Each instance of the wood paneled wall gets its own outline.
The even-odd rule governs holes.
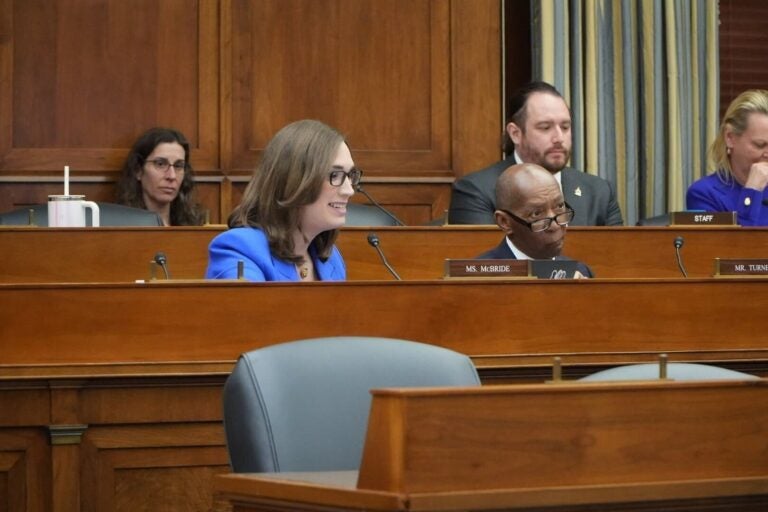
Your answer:
[[[179,128],[193,144],[192,162],[199,180],[199,197],[215,223],[226,219],[269,138],[282,126],[300,118],[318,118],[346,133],[357,164],[365,170],[368,191],[409,223],[423,223],[443,215],[454,178],[498,160],[501,113],[501,0],[162,0],[91,0],[0,0],[0,211],[45,201],[49,193],[62,193],[63,165],[70,165],[73,174],[72,193],[82,193],[95,200],[112,201],[118,171],[133,140],[150,126],[163,125]]]
[[[0,379],[0,407],[15,414],[0,416],[0,510],[12,512],[60,512],[177,511],[224,511],[230,508],[212,495],[213,475],[229,472],[221,415],[221,391],[230,364],[186,366],[182,369],[195,375],[170,374],[174,368],[158,366],[139,369],[131,375],[94,375],[95,366],[82,367],[78,376],[62,376],[9,378],[6,371]]]

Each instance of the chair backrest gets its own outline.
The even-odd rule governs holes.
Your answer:
[[[694,363],[667,363],[667,377],[676,380],[751,380],[760,378],[753,375],[737,371],[710,365]],[[630,380],[651,380],[659,378],[659,363],[648,363],[623,366],[613,368],[597,372],[581,379],[585,381],[607,381]]]
[[[361,460],[371,399],[370,390],[374,388],[440,386],[478,386],[480,381],[472,361],[466,356],[441,347],[403,340],[361,337],[337,337],[303,340],[274,345],[242,354],[224,388],[224,425],[231,464],[234,472],[314,471],[358,469]]]
[[[148,210],[130,207],[113,203],[99,202],[100,226],[110,227],[129,226],[163,226],[162,219],[155,213]],[[20,208],[0,215],[0,225],[7,225],[26,226],[30,225],[29,211],[33,209],[33,226],[48,227],[48,207],[47,203]],[[86,225],[91,226],[91,211],[86,209]]]
[[[442,226],[447,225],[447,214],[431,220],[424,224],[424,225],[431,226]]]
[[[398,226],[397,222],[383,211],[373,206],[354,203],[348,203],[347,208],[347,212],[345,226]]]
[[[669,226],[671,221],[670,214],[666,213],[652,217],[641,219],[635,224],[638,226]]]

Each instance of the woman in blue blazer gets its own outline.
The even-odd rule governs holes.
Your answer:
[[[717,171],[693,183],[688,189],[686,203],[688,209],[710,211],[736,211],[739,224],[746,226],[768,226],[768,196],[765,191],[768,180],[768,90],[748,90],[741,94],[731,102],[722,120],[718,134],[709,149],[709,155],[716,167]]]
[[[253,281],[292,281],[345,280],[346,268],[340,253],[334,244],[339,230],[345,223],[347,204],[362,176],[362,171],[355,167],[348,147],[342,135],[334,129],[318,121],[302,120],[288,125],[279,131],[267,145],[262,158],[245,190],[242,200],[228,219],[229,230],[215,237],[209,246],[209,258],[206,279],[232,279],[237,277],[238,262],[243,261],[243,277]]]

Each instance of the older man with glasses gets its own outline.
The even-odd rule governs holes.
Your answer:
[[[494,213],[495,222],[504,232],[506,236],[497,247],[480,255],[479,259],[553,259],[564,260],[569,259],[561,255],[568,223],[574,218],[575,212],[564,199],[563,194],[556,180],[550,172],[535,164],[517,164],[508,168],[500,175],[496,184],[496,202],[497,208]],[[579,261],[576,277],[593,277],[591,269]]]

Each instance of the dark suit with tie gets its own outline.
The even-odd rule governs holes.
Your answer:
[[[561,171],[561,181],[564,199],[575,211],[575,215],[569,226],[580,226],[623,225],[621,210],[616,200],[614,188],[607,180],[567,167]],[[509,167],[516,164],[514,155],[487,168],[467,175],[453,184],[448,220],[452,224],[496,224],[493,214],[496,208],[495,199],[495,188],[498,177]]]
[[[505,237],[497,247],[483,253],[476,258],[478,259],[517,259],[509,246]],[[592,278],[594,276],[590,268],[585,264],[583,262],[577,261],[578,265],[578,271],[586,277]],[[572,259],[564,256],[557,256],[555,260],[572,261]]]

